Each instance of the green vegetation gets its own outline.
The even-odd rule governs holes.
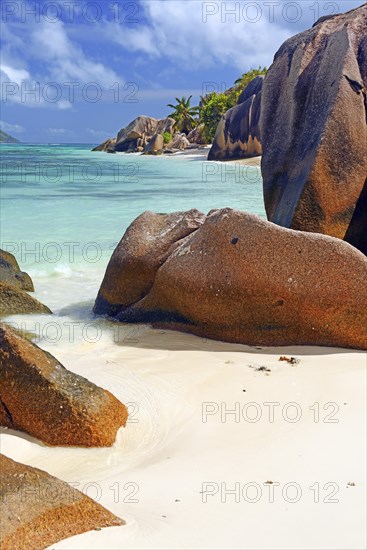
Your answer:
[[[205,97],[205,101],[202,100],[202,107],[200,111],[200,118],[204,125],[204,131],[205,139],[210,143],[213,141],[216,130],[220,120],[223,114],[234,105],[230,96],[224,93],[218,94],[214,92]]]
[[[206,139],[210,142],[213,141],[217,127],[222,116],[226,111],[235,106],[241,93],[252,80],[258,76],[266,74],[267,69],[259,67],[258,69],[253,69],[244,74],[234,82],[235,85],[224,93],[218,94],[214,92],[203,98],[201,98],[200,119],[204,124],[204,131]]]
[[[168,144],[172,139],[172,134],[169,132],[164,132],[163,135],[164,144]]]
[[[231,108],[235,106],[241,93],[244,89],[252,80],[258,76],[265,75],[268,69],[259,66],[258,69],[252,69],[244,74],[234,82],[234,86],[223,93],[219,93],[213,92],[201,98],[199,107],[190,107],[191,95],[187,100],[184,96],[182,99],[176,98],[177,105],[168,104],[174,111],[170,116],[175,119],[177,131],[188,133],[200,123],[204,123],[204,135],[206,140],[210,143],[213,141],[218,124],[223,114]],[[193,118],[199,114],[199,118]]]
[[[259,66],[258,69],[253,69],[244,74],[234,82],[236,86],[240,86],[243,90],[255,77],[260,76],[265,76],[266,72],[267,72],[267,68]]]
[[[176,97],[177,105],[170,104],[166,105],[174,110],[169,116],[176,121],[175,128],[178,132],[180,132],[187,134],[200,123],[197,118],[193,118],[199,114],[199,107],[194,107],[190,105],[192,96],[187,97],[189,98],[183,97],[180,99]]]

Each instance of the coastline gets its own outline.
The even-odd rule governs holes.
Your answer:
[[[278,549],[365,548],[361,526],[365,526],[365,413],[366,353],[342,349],[313,347],[257,348],[208,340],[186,334],[133,325],[118,325],[92,315],[92,307],[107,260],[105,256],[97,263],[71,263],[64,272],[59,264],[34,265],[30,270],[36,286],[35,296],[54,310],[53,316],[23,316],[4,319],[21,322],[31,331],[37,323],[50,329],[38,345],[54,355],[69,369],[110,391],[124,403],[130,403],[131,422],[120,432],[113,447],[104,449],[51,448],[21,433],[1,429],[1,452],[16,460],[43,469],[82,490],[127,522],[126,526],[93,531],[57,543],[51,548],[76,549],[121,548],[152,549],[173,548],[273,550],[275,539]],[[83,330],[90,323],[100,327],[100,337],[97,342],[88,341]],[[204,150],[181,152],[172,156],[185,161],[205,156]],[[179,168],[185,176],[189,166],[199,168],[201,163],[190,162],[168,163],[160,165]],[[282,355],[299,357],[302,361],[294,367],[278,360]],[[298,422],[284,420],[283,412],[291,417],[300,408],[302,414]],[[211,483],[212,494],[203,502],[203,483]],[[122,236],[123,227],[118,217],[118,227],[112,231],[117,240]],[[213,411],[203,423],[203,403]],[[155,157],[144,157],[144,164],[157,166]],[[57,327],[61,327],[62,338],[52,343]],[[230,163],[259,163],[260,157]],[[74,339],[70,339],[68,324],[75,323]],[[189,201],[196,183],[193,178],[188,191]],[[256,423],[251,420],[259,409],[262,417]],[[269,418],[271,402],[274,406],[274,423]],[[239,500],[232,492],[237,482],[239,486]],[[61,243],[68,238],[63,232],[57,238]],[[247,417],[243,418],[243,408],[250,405]],[[239,409],[239,422],[231,411]],[[90,227],[89,240],[97,237]],[[302,492],[294,503],[295,490]],[[247,496],[243,497],[244,486],[249,487]],[[261,366],[272,371],[255,371]],[[268,501],[274,488],[274,502]],[[222,423],[221,411],[228,412]],[[42,273],[44,266],[54,270]],[[106,155],[106,163],[114,160]]]
[[[252,157],[240,159],[226,160],[221,161],[219,160],[208,160],[207,157],[209,151],[212,145],[207,146],[203,146],[196,148],[192,148],[180,151],[175,152],[171,154],[157,155],[157,158],[181,158],[194,157],[198,160],[205,161],[213,163],[228,164],[235,164],[245,166],[251,166],[260,168],[261,164],[261,156]],[[140,156],[145,156],[140,153],[124,153],[116,152],[115,155]]]

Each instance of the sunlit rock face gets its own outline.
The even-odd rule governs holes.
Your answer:
[[[122,322],[149,323],[155,326],[180,330],[219,340],[252,345],[322,345],[367,349],[367,258],[355,248],[339,239],[323,235],[286,229],[247,213],[227,208],[213,211],[206,216],[196,211],[160,215],[149,212],[144,213],[133,222],[118,245],[110,261],[95,304],[95,313],[108,315]]]

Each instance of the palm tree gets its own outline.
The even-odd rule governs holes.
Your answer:
[[[169,116],[175,120],[175,128],[180,132],[187,134],[194,128],[199,124],[198,120],[194,118],[199,112],[199,107],[194,107],[190,106],[192,95],[187,98],[183,97],[180,99],[176,97],[177,105],[170,104],[166,105],[174,110]]]

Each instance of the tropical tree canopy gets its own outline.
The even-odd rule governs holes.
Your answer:
[[[169,116],[174,119],[176,123],[175,127],[177,131],[187,134],[194,128],[199,124],[199,120],[195,118],[199,113],[199,107],[190,106],[192,95],[187,98],[185,97],[179,98],[175,97],[177,105],[169,104],[167,106],[174,110]]]

